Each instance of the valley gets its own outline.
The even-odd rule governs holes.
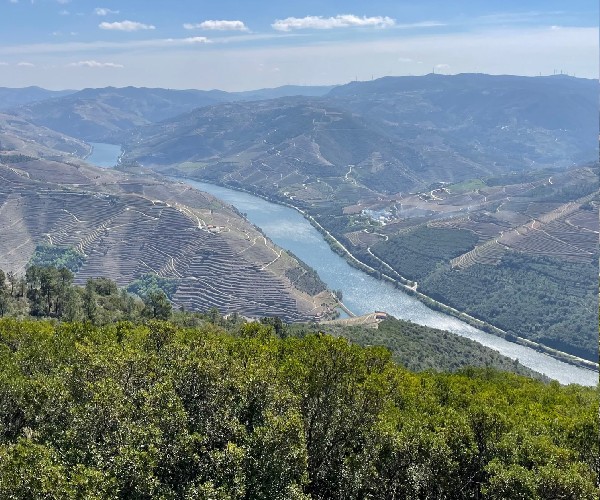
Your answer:
[[[590,131],[595,86],[590,81],[566,77],[493,77],[486,75],[429,75],[358,82],[333,88],[272,91],[241,95],[155,89],[90,89],[9,109],[6,121],[34,131],[49,126],[61,132],[48,148],[58,145],[71,154],[72,170],[54,166],[51,176],[35,157],[61,164],[65,157],[54,156],[30,138],[31,158],[21,158],[25,176],[43,182],[65,178],[70,189],[87,189],[89,178],[81,182],[81,159],[93,150],[81,140],[114,142],[113,152],[124,148],[117,169],[94,174],[93,190],[129,199],[119,207],[99,208],[91,230],[72,220],[76,238],[67,242],[50,230],[26,243],[20,266],[39,244],[75,245],[89,257],[78,272],[80,282],[100,273],[123,284],[153,272],[176,283],[177,291],[170,297],[178,306],[200,311],[215,306],[221,310],[281,316],[290,321],[331,316],[335,303],[319,278],[288,255],[263,236],[255,236],[212,207],[212,202],[190,190],[164,186],[164,175],[204,181],[254,193],[270,201],[294,207],[360,261],[363,269],[426,303],[503,337],[595,362],[597,358],[595,263],[597,259],[597,164],[592,162],[598,141]],[[351,307],[345,294],[344,301],[352,311],[367,312],[385,307],[364,298]],[[257,279],[271,291],[256,301],[238,290],[252,290]],[[405,308],[397,311],[401,318],[410,317]],[[176,251],[160,250],[175,242]],[[74,143],[63,133],[75,133]],[[282,310],[274,306],[281,296]],[[552,103],[553,111],[542,113]]]
[[[342,2],[93,2],[89,0],[5,0],[0,7],[0,254],[0,499],[97,500],[403,500],[598,500],[600,492],[600,273],[599,2],[441,2],[348,1]]]
[[[276,244],[289,250],[317,271],[320,276],[330,289],[342,291],[342,301],[356,314],[360,315],[379,310],[385,311],[397,318],[440,330],[448,331],[488,347],[538,372],[565,383],[574,382],[595,385],[598,377],[597,371],[559,361],[529,346],[516,343],[478,329],[457,318],[428,307],[414,297],[407,294],[403,287],[398,287],[386,280],[378,279],[352,266],[340,255],[333,251],[321,234],[297,211],[279,204],[272,203],[247,193],[210,184],[187,180],[180,180],[202,191],[210,193],[245,212],[250,221],[261,228]],[[594,364],[584,361],[583,366],[593,368]]]
[[[522,337],[588,360],[597,361],[596,293],[598,169],[593,104],[597,90],[593,82],[566,77],[519,78],[480,75],[430,76],[418,78],[389,78],[337,87],[321,98],[296,97],[249,103],[227,103],[204,108],[133,131],[123,159],[124,169],[139,164],[152,170],[241,189],[302,210],[377,274],[386,276],[488,324],[507,338]],[[510,294],[504,291],[508,284],[515,284]]]

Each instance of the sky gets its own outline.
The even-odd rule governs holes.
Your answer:
[[[368,0],[321,1],[309,0],[210,0],[127,0],[0,0],[0,87],[39,86],[53,90],[113,86],[213,89],[236,91],[288,85],[332,85],[387,76],[466,73],[513,74],[535,76],[562,72],[580,77],[598,78],[599,9],[597,0]]]

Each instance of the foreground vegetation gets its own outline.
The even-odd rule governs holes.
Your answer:
[[[336,324],[313,324],[287,325],[284,334],[298,336],[323,332],[338,337],[343,337],[354,343],[364,346],[382,346],[390,350],[393,360],[412,371],[430,370],[452,372],[468,367],[494,368],[500,370],[547,380],[544,376],[503,355],[472,340],[449,332],[390,317],[374,328],[363,326],[344,326]]]
[[[130,286],[130,290],[120,289],[114,281],[104,278],[89,279],[84,286],[74,285],[74,274],[68,268],[31,264],[23,277],[11,272],[5,273],[0,269],[0,317],[7,316],[19,318],[52,318],[63,321],[85,321],[98,325],[107,324],[125,320],[138,321],[145,318],[168,319],[172,313],[172,306],[168,299],[171,289],[171,281],[147,275],[137,280]]]
[[[170,320],[180,326],[197,326],[208,322],[233,332],[246,320],[237,314],[230,314],[225,319],[216,308],[201,312],[173,310],[170,300],[173,289],[173,281],[149,274],[144,275],[124,289],[120,289],[114,281],[104,278],[89,279],[84,286],[73,285],[73,273],[67,269],[48,266],[32,265],[21,278],[10,272],[6,275],[0,269],[0,317],[5,316],[22,319],[33,318],[41,319],[46,318],[70,322],[83,321],[98,326],[124,321],[137,323],[150,319]],[[542,376],[492,349],[464,337],[390,317],[376,328],[318,324],[286,324],[278,317],[262,318],[262,324],[271,325],[279,337],[302,336],[324,332],[344,337],[360,345],[380,345],[390,349],[396,362],[413,370],[453,371],[465,367],[489,367],[538,378]]]
[[[208,323],[192,329],[152,319],[144,326],[122,321],[99,328],[88,323],[64,323],[4,319],[0,321],[0,498],[245,498],[472,498],[597,499],[600,450],[598,446],[597,390],[575,386],[564,387],[491,370],[470,369],[454,374],[412,373],[394,364],[388,351],[379,347],[363,348],[325,334],[279,339],[271,325],[243,324],[232,334]]]

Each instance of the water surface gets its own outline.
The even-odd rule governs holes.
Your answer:
[[[102,143],[90,143],[93,148],[92,152],[86,159],[87,162],[94,165],[105,168],[110,168],[116,166],[121,153],[121,146],[117,145]]]
[[[516,344],[477,329],[453,317],[428,308],[424,304],[388,283],[378,280],[351,266],[340,256],[332,251],[319,232],[296,210],[272,203],[250,194],[206,183],[183,179],[178,180],[198,189],[207,192],[233,205],[241,212],[246,214],[249,221],[261,228],[266,235],[278,245],[292,252],[317,271],[322,280],[332,289],[342,289],[344,304],[357,315],[383,310],[398,318],[412,321],[419,324],[446,330],[477,341],[513,359],[517,359],[524,365],[563,383],[578,383],[584,385],[597,385],[598,373],[561,362],[527,347]]]
[[[542,373],[564,384],[575,383],[591,386],[598,384],[598,372],[577,367],[560,361],[527,347],[516,344],[477,329],[453,317],[428,308],[422,303],[386,282],[378,280],[352,267],[340,256],[332,251],[319,232],[296,210],[269,202],[253,195],[214,185],[186,179],[176,179],[200,190],[210,193],[235,207],[241,212],[246,214],[249,221],[262,229],[265,234],[279,246],[292,252],[316,270],[330,289],[342,290],[344,304],[357,315],[383,310],[398,318],[412,321],[419,324],[449,331],[479,342],[510,358],[519,360],[523,365]],[[111,167],[117,164],[122,147],[109,144],[93,143],[94,151],[86,160],[101,167]]]

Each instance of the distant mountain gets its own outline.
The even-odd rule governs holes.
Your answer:
[[[176,168],[185,161],[185,174],[222,182],[250,183],[256,188],[304,197],[308,186],[311,199],[335,198],[341,188],[350,201],[360,199],[366,192],[393,193],[421,189],[434,182],[452,182],[545,166],[567,166],[597,157],[597,82],[566,77],[533,78],[510,76],[466,75],[455,76],[393,77],[335,87],[324,97],[291,97],[255,102],[222,104],[204,108],[139,129],[126,146],[127,159],[158,168]]]
[[[53,91],[34,86],[21,88],[12,88],[0,87],[0,110],[3,110],[48,99],[61,97],[77,92],[73,90],[69,90]]]
[[[13,113],[38,125],[42,125],[57,131],[86,140],[112,142],[118,141],[119,134],[134,127],[141,126],[189,111],[193,108],[217,103],[224,99],[226,94],[218,91],[175,90],[138,88],[131,87],[123,88],[108,87],[100,89],[85,89],[62,98],[43,101],[18,108]]]
[[[58,99],[46,100],[39,99],[26,105],[12,110],[15,114],[36,124],[48,127],[54,130],[89,141],[120,142],[124,131],[164,120],[190,111],[196,108],[208,106],[224,102],[258,100],[293,95],[302,95],[313,96],[326,94],[333,87],[317,87],[285,86],[277,88],[235,93],[230,93],[218,90],[178,90],[154,88],[138,88],[134,87],[118,88],[111,87],[96,89],[86,89],[70,94]]]
[[[561,75],[542,77],[496,76],[480,74],[439,75],[431,74],[419,77],[388,77],[368,82],[355,82],[332,89],[328,94],[338,105],[379,122],[384,122],[391,133],[400,137],[405,137],[412,124],[415,129],[435,129],[454,133],[453,139],[466,134],[480,136],[483,131],[505,131],[519,126],[526,134],[538,129],[562,133],[567,139],[586,149],[591,145],[596,149],[598,84],[596,80],[580,79]],[[560,134],[556,140],[564,139]]]
[[[230,95],[234,96],[235,100],[246,101],[271,99],[283,97],[299,96],[314,97],[324,96],[336,86],[301,86],[287,85],[274,88],[267,88],[249,91],[231,93]]]

